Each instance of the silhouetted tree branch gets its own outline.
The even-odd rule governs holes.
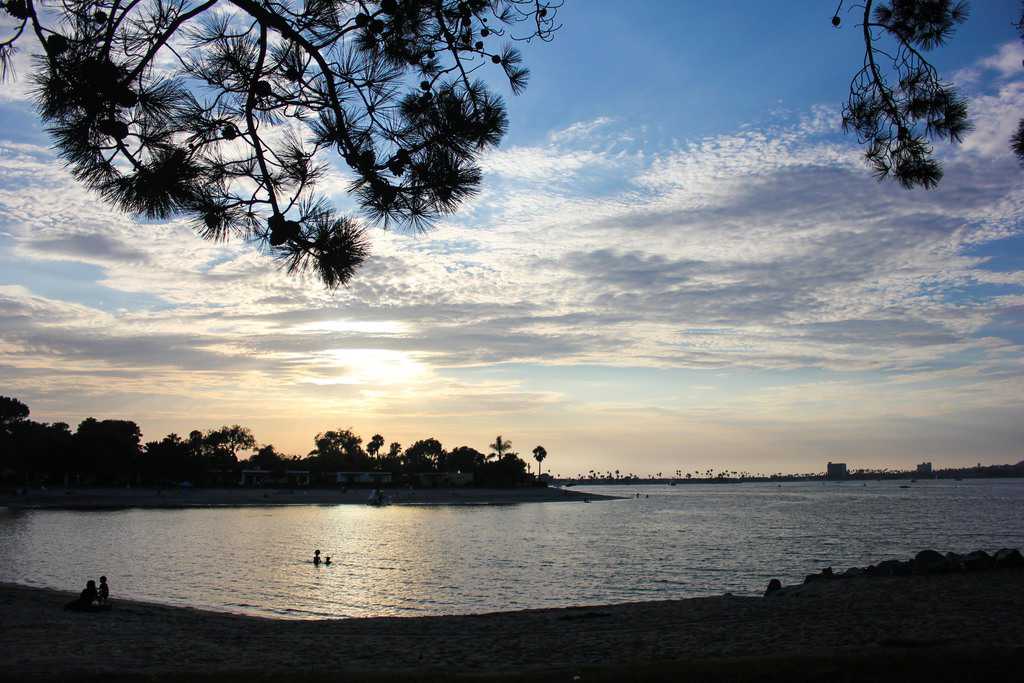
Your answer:
[[[1019,122],[1017,131],[1011,139],[1011,147],[1018,158],[1022,165],[1024,165],[1024,117]],[[1024,2],[1022,2],[1022,8],[1021,15],[1015,25],[1021,37],[1024,42]]]
[[[316,190],[328,171],[327,154],[337,152],[354,175],[348,187],[370,223],[421,230],[475,193],[482,175],[476,162],[481,152],[499,143],[507,128],[505,103],[480,80],[484,67],[500,69],[515,94],[524,89],[529,75],[511,41],[551,40],[561,0],[64,0],[58,7],[33,0],[6,0],[0,6],[17,21],[13,34],[0,40],[2,76],[11,77],[13,51],[32,34],[42,50],[31,75],[40,114],[76,178],[120,209],[156,220],[188,215],[203,238],[218,240],[237,237],[261,243],[292,272],[313,270],[329,288],[346,283],[367,256],[367,241],[361,223],[339,214]]]
[[[968,121],[966,101],[951,84],[942,82],[936,70],[921,53],[944,44],[968,15],[967,3],[961,0],[891,0],[887,2],[863,1],[861,26],[865,48],[863,64],[852,80],[849,99],[843,111],[843,130],[855,132],[860,142],[867,145],[866,158],[879,180],[891,176],[905,188],[936,186],[943,174],[941,164],[935,159],[931,142],[938,139],[958,143],[972,127]],[[833,18],[833,25],[840,26],[841,1]]]

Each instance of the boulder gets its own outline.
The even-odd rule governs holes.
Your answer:
[[[766,597],[774,593],[782,588],[782,585],[779,579],[772,578],[769,582],[764,594]]]
[[[961,571],[964,569],[963,564],[963,556],[957,553],[952,552],[948,552],[945,556],[948,566],[949,571]]]
[[[912,562],[902,562],[898,560],[887,560],[877,564],[875,576],[909,576],[912,572]]]
[[[995,566],[1000,568],[1013,567],[1018,567],[1024,565],[1024,557],[1018,549],[1012,549],[1004,548],[996,552],[994,556],[994,562]]]
[[[844,577],[853,577],[860,576],[865,574],[865,569],[858,567],[851,567],[846,570],[843,574]]]
[[[990,569],[993,565],[993,559],[988,553],[982,550],[978,550],[970,553],[963,557],[962,562],[966,571],[977,571]]]
[[[912,564],[912,572],[915,574],[934,574],[945,573],[949,568],[949,563],[945,556],[933,550],[923,550],[916,555]]]

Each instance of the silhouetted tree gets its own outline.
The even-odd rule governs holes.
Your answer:
[[[26,484],[33,483],[56,483],[68,480],[68,472],[73,466],[74,453],[72,446],[72,435],[66,423],[41,423],[26,419],[10,422],[6,435],[0,437],[10,448],[0,468],[4,470],[5,477],[18,472],[20,481]]]
[[[349,429],[339,429],[317,434],[314,440],[316,446],[309,454],[312,458],[314,467],[324,472],[329,471],[358,471],[365,468],[366,455],[361,445],[362,439]]]
[[[851,82],[849,99],[843,111],[843,128],[856,134],[860,142],[867,145],[866,158],[879,180],[891,176],[905,187],[934,187],[943,176],[941,165],[933,156],[932,140],[959,142],[971,128],[967,118],[967,102],[950,83],[943,83],[937,71],[923,54],[947,41],[968,15],[967,3],[962,0],[889,0],[885,2],[862,0],[855,8],[862,11],[861,24],[865,49],[863,64]],[[840,26],[841,0],[832,21],[835,26]]]
[[[253,466],[269,470],[276,470],[284,467],[287,461],[285,456],[276,451],[273,445],[268,444],[260,448],[249,458],[248,463]]]
[[[380,450],[385,445],[385,441],[382,435],[378,434],[374,434],[371,439],[367,444],[366,449],[367,453],[373,458],[376,458]]]
[[[76,453],[74,462],[79,472],[95,475],[100,481],[111,483],[129,483],[137,479],[140,473],[141,431],[136,422],[125,420],[105,420],[99,421],[90,417],[80,423],[74,436],[74,446]]]
[[[537,476],[539,477],[541,473],[541,469],[542,463],[547,456],[547,450],[542,446],[539,445],[534,448],[532,452],[534,457],[538,464],[538,469]]]
[[[504,442],[508,447],[502,449],[502,454],[500,458],[483,462],[477,469],[475,475],[481,484],[491,486],[513,486],[524,482],[527,478],[527,463],[519,457],[517,453],[510,451],[510,442]]]
[[[387,453],[379,459],[378,464],[379,469],[397,474],[402,470],[402,448],[400,443],[396,442],[392,442],[389,446]]]
[[[507,452],[508,453],[511,449],[511,442],[504,440],[502,436],[498,435],[493,443],[489,446],[493,452],[489,457],[496,457],[496,459],[501,460]]]
[[[460,446],[449,452],[446,461],[446,470],[454,472],[475,472],[486,462],[486,456],[482,453],[468,446]]]
[[[1024,118],[1021,118],[1018,125],[1018,128],[1011,140],[1011,147],[1021,163],[1024,164]],[[1024,41],[1024,2],[1022,2],[1022,10],[1021,15],[1016,25],[1022,41]]]
[[[15,460],[16,452],[15,440],[14,436],[17,425],[26,421],[30,413],[28,406],[17,399],[12,397],[0,396],[0,476],[6,478],[13,475],[15,471],[19,470],[18,464]]]
[[[238,462],[238,455],[240,451],[255,449],[256,443],[255,437],[250,429],[237,425],[225,426],[209,431],[203,436],[203,455],[215,466],[232,466]]]
[[[28,419],[30,412],[29,407],[18,399],[12,397],[0,396],[0,430],[7,431],[16,423]]]
[[[145,475],[148,481],[161,484],[177,483],[182,481],[197,482],[203,479],[204,464],[199,452],[194,450],[189,443],[173,432],[159,441],[145,443],[143,459]]]
[[[438,217],[453,212],[480,184],[479,154],[499,143],[507,128],[505,104],[481,80],[488,66],[503,74],[514,94],[525,88],[528,74],[510,40],[550,39],[556,28],[557,0],[169,0],[68,0],[41,10],[40,0],[6,0],[2,7],[16,22],[14,33],[0,40],[0,68],[9,77],[15,47],[35,39],[42,54],[32,72],[38,107],[57,148],[81,182],[120,209],[152,219],[188,215],[203,238],[221,240],[234,236],[260,242],[292,272],[312,269],[329,288],[346,283],[368,253],[361,224],[336,212],[315,190],[327,172],[326,154],[336,152],[352,172],[348,188],[370,222],[422,229]]]
[[[405,450],[403,457],[404,465],[407,472],[416,473],[444,470],[446,454],[442,445],[439,441],[433,438],[417,441]]]

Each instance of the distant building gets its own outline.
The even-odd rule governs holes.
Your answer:
[[[417,482],[421,487],[428,487],[432,488],[441,487],[459,487],[471,485],[474,481],[474,474],[471,472],[429,472],[416,474]]]
[[[286,486],[290,487],[303,486],[308,486],[310,482],[310,472],[306,470],[287,470],[283,472],[274,472],[260,468],[242,469],[239,485],[250,487],[275,486]]]
[[[839,463],[827,462],[826,479],[844,479],[848,477],[848,472],[846,463]]]
[[[933,467],[931,462],[925,462],[917,465],[916,468],[916,473],[919,475],[924,475],[931,476],[933,473]]]
[[[371,471],[351,471],[349,472],[334,472],[335,483],[342,485],[357,485],[362,484],[379,486],[385,484],[389,484],[393,481],[391,472]]]

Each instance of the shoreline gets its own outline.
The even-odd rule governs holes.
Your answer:
[[[68,680],[110,676],[150,680],[285,680],[299,673],[340,680],[448,680],[452,677],[519,680],[573,679],[598,680],[676,680],[686,672],[700,680],[803,680],[820,668],[820,680],[915,680],[922,671],[943,676],[962,664],[964,675],[1001,668],[1024,653],[1024,569],[1003,569],[984,573],[861,579],[787,587],[785,595],[765,597],[716,597],[454,616],[382,617],[306,621],[256,617],[116,599],[110,612],[70,613],[61,609],[72,593],[0,583],[0,659],[11,679]],[[863,677],[845,677],[858,670]]]
[[[367,505],[371,489],[307,489],[193,488],[187,489],[119,488],[33,490],[21,495],[0,495],[0,506],[15,510],[84,510],[171,509],[230,507],[267,507],[309,505]],[[623,499],[618,496],[578,492],[562,488],[530,488],[498,489],[466,488],[411,489],[383,489],[392,505],[415,506],[483,506],[546,502],[582,502]]]

